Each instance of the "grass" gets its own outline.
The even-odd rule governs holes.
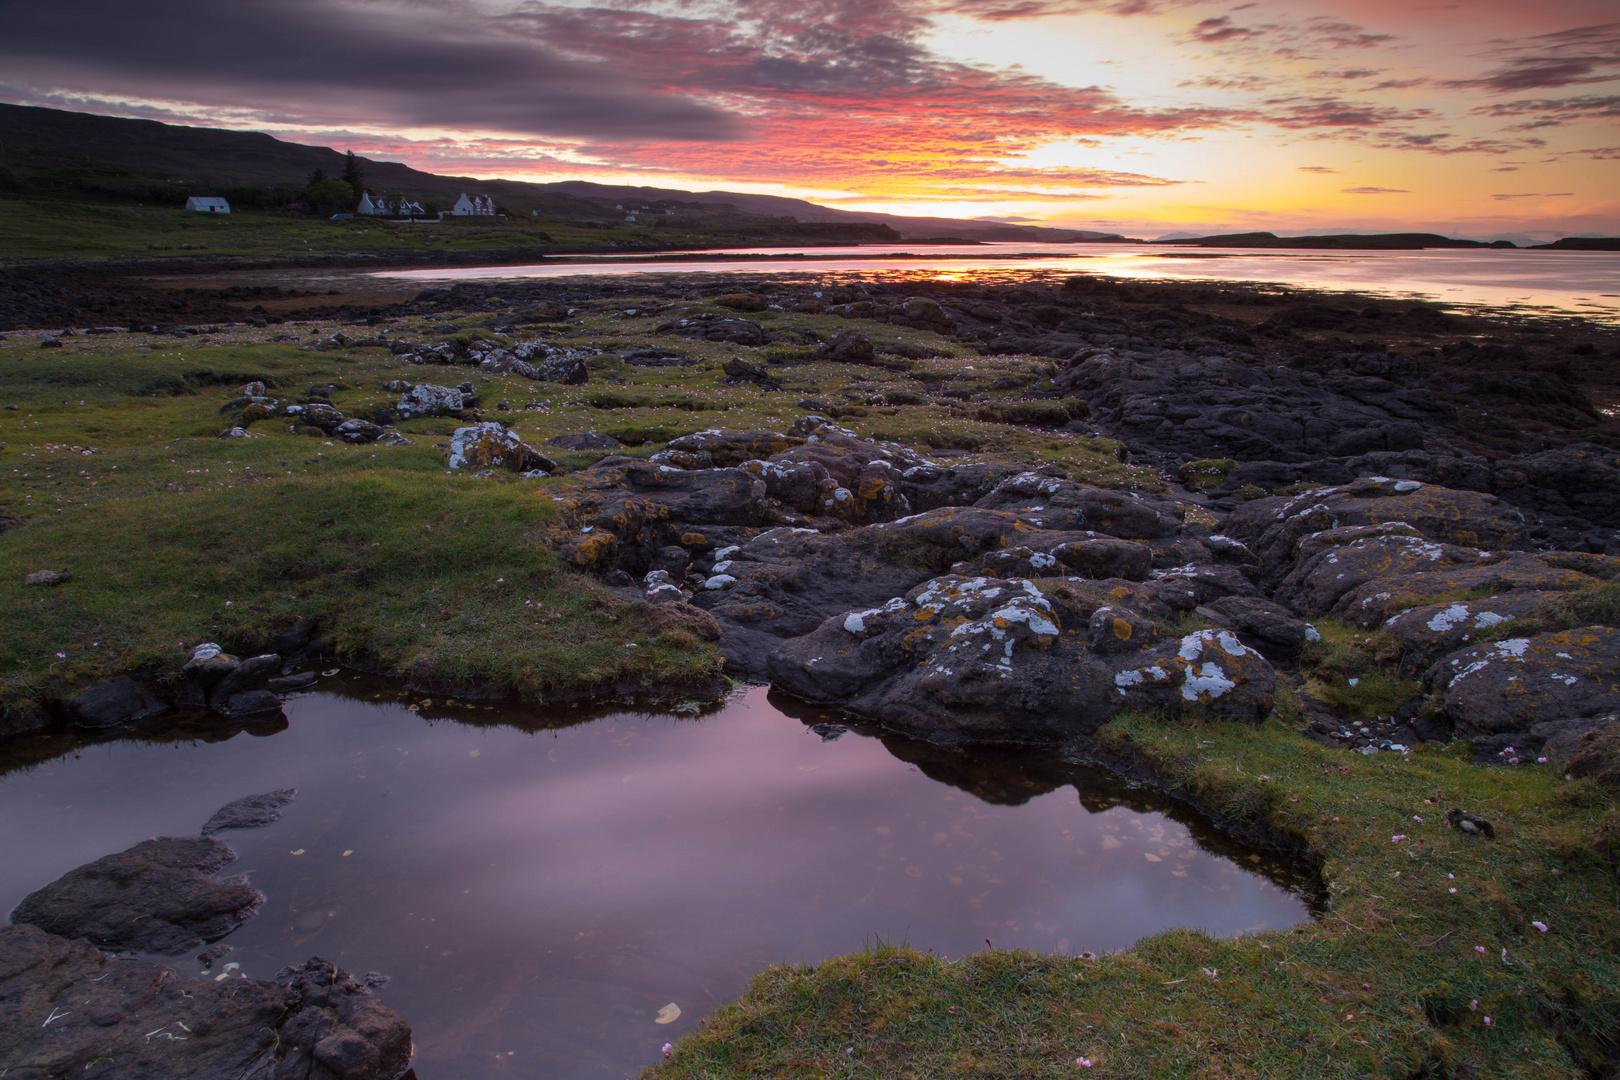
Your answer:
[[[1589,780],[1567,782],[1547,769],[1487,770],[1468,764],[1464,751],[1428,745],[1411,754],[1348,755],[1309,743],[1281,724],[1173,723],[1124,714],[1098,732],[1104,759],[1204,805],[1228,825],[1280,844],[1319,864],[1329,898],[1319,921],[1290,930],[1217,941],[1192,929],[1160,934],[1121,952],[1092,959],[993,949],[953,960],[885,944],[816,965],[778,965],[761,974],[740,1000],[717,1011],[650,1075],[669,1080],[757,1077],[1190,1077],[1459,1077],[1547,1077],[1594,1076],[1612,1052],[1620,1014],[1620,929],[1611,915],[1620,893],[1612,863],[1597,846],[1613,795]],[[1476,840],[1448,828],[1443,812],[1462,805],[1497,823],[1497,841]]]
[[[1338,709],[1358,716],[1389,717],[1403,703],[1423,693],[1422,681],[1400,677],[1396,664],[1401,655],[1401,646],[1393,635],[1380,631],[1368,632],[1335,620],[1319,619],[1312,622],[1320,636],[1320,641],[1306,644],[1300,651],[1299,663],[1304,678],[1304,692]]]
[[[644,368],[594,361],[591,382],[575,387],[486,374],[465,366],[415,366],[379,347],[316,351],[303,347],[332,333],[330,324],[292,324],[175,340],[129,333],[64,339],[62,348],[40,349],[38,335],[17,332],[0,341],[0,407],[0,449],[0,513],[27,521],[0,538],[0,711],[21,716],[114,674],[170,674],[185,655],[179,643],[216,639],[235,652],[260,649],[273,630],[302,622],[339,649],[420,683],[541,695],[620,685],[670,686],[702,681],[719,670],[714,645],[621,602],[588,578],[565,571],[538,536],[553,513],[548,480],[476,479],[444,469],[452,419],[402,421],[409,447],[356,446],[288,430],[285,421],[260,420],[249,440],[217,438],[232,419],[219,410],[242,382],[263,381],[284,404],[303,399],[312,386],[333,386],[333,402],[348,415],[368,416],[398,398],[382,386],[391,380],[477,385],[485,418],[503,421],[536,446],[554,434],[595,430],[614,435],[645,457],[670,440],[708,426],[783,429],[804,411],[795,404],[804,393],[854,385],[860,397],[904,402],[846,422],[863,433],[901,439],[923,450],[956,440],[1025,466],[1060,463],[1081,477],[1125,487],[1149,478],[1119,460],[1116,444],[960,418],[954,402],[930,397],[899,372],[817,361],[789,369],[784,393],[726,384],[720,361],[765,350],[693,342],[656,333],[668,316],[624,317],[617,308],[551,330],[572,346],[671,347],[699,357],[693,367]],[[390,338],[469,343],[492,335],[451,312],[389,325]],[[22,578],[40,569],[68,570],[75,580],[51,589],[26,587]],[[587,467],[603,452],[553,453],[563,471]],[[829,315],[793,319],[826,335],[850,324]],[[873,336],[896,340],[934,337],[880,325]],[[941,357],[934,368],[970,372],[980,361]],[[459,325],[448,337],[431,328]],[[271,341],[285,331],[301,341]]]

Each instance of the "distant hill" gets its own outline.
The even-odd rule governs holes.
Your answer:
[[[1280,237],[1270,231],[1197,237],[1162,238],[1154,242],[1181,246],[1301,249],[1389,250],[1412,250],[1430,248],[1514,248],[1515,244],[1506,240],[1489,242],[1455,239],[1432,233],[1364,234],[1341,234],[1310,236]]]
[[[315,168],[334,176],[342,172],[345,155],[331,148],[287,142],[262,133],[184,126],[0,103],[0,142],[46,149],[122,166],[141,174],[192,184],[301,186]],[[462,191],[488,193],[503,207],[552,219],[581,221],[612,217],[618,204],[630,209],[658,202],[705,205],[726,219],[725,207],[733,207],[739,224],[762,217],[789,218],[802,223],[865,223],[888,226],[902,239],[1020,240],[1064,243],[1125,240],[1117,234],[839,210],[796,199],[722,191],[699,192],[572,181],[548,184],[433,174],[400,163],[363,159],[367,178],[375,188],[399,190],[416,199],[450,205]],[[804,230],[805,239],[896,238],[882,230]]]

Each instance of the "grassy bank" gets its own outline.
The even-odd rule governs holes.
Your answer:
[[[0,340],[0,513],[26,522],[0,536],[0,709],[23,714],[114,674],[171,672],[185,656],[180,644],[215,639],[238,651],[261,647],[275,629],[302,622],[339,649],[428,685],[515,691],[530,696],[631,682],[650,686],[695,682],[718,671],[717,651],[643,605],[627,605],[592,580],[563,569],[539,536],[554,512],[545,491],[556,481],[473,477],[445,469],[451,419],[403,421],[410,446],[352,446],[318,435],[292,433],[284,419],[260,420],[249,439],[218,439],[231,419],[219,411],[240,383],[260,379],[283,404],[306,399],[311,386],[330,386],[332,402],[347,414],[365,416],[399,398],[382,387],[389,380],[477,385],[485,418],[504,421],[533,445],[565,432],[603,431],[623,439],[630,454],[648,455],[672,438],[712,426],[784,428],[805,410],[796,403],[809,393],[827,396],[852,428],[918,445],[967,445],[1034,463],[1062,463],[1078,477],[1114,484],[1156,482],[1152,474],[1120,464],[1112,441],[1053,436],[977,418],[984,402],[922,396],[912,375],[932,372],[993,402],[995,378],[1040,368],[1039,362],[943,356],[900,371],[794,359],[781,393],[727,382],[719,362],[744,353],[763,363],[770,350],[693,342],[656,333],[669,314],[629,317],[616,305],[551,330],[559,344],[608,348],[670,346],[699,359],[690,367],[636,368],[607,353],[592,362],[591,382],[575,387],[483,374],[464,366],[414,366],[382,347],[313,349],[335,325],[293,324],[184,340],[123,333],[65,339],[61,348],[41,348],[39,334],[17,333]],[[406,341],[458,340],[437,314],[431,324],[403,320],[388,331]],[[873,336],[956,350],[933,335],[877,326]],[[46,569],[70,572],[71,583],[46,589],[23,585],[27,573]],[[549,450],[567,473],[603,455]],[[793,316],[793,323],[831,332],[849,325],[835,317]]]
[[[1309,743],[1284,724],[1177,724],[1121,715],[1099,733],[1102,758],[1195,801],[1232,825],[1279,840],[1319,865],[1332,900],[1319,921],[1293,930],[1219,941],[1189,929],[1157,935],[1126,951],[1092,959],[995,950],[949,960],[891,944],[807,966],[772,967],[737,1002],[718,1011],[652,1074],[662,1078],[857,1077],[1570,1077],[1608,1075],[1620,1020],[1620,930],[1612,916],[1620,891],[1612,855],[1618,821],[1611,792],[1585,780],[1567,781],[1546,767],[1507,770],[1470,765],[1463,747],[1425,745],[1408,756],[1348,754]],[[1496,823],[1494,842],[1450,829],[1444,811],[1462,806]]]

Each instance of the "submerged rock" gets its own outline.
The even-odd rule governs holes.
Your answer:
[[[283,789],[262,794],[244,797],[227,804],[214,813],[202,827],[201,834],[206,837],[222,830],[260,827],[280,819],[282,815],[281,807],[293,801],[298,789]]]
[[[10,915],[12,924],[30,924],[53,934],[86,939],[101,947],[174,955],[226,934],[256,914],[265,897],[242,879],[217,880],[209,876],[237,858],[227,845],[209,838],[169,838],[148,839],[121,853],[109,855],[68,872],[54,882],[28,895]]]

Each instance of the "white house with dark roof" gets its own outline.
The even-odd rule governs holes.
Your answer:
[[[451,214],[455,216],[495,216],[495,207],[492,197],[485,195],[478,195],[470,196],[462,192],[451,210]]]
[[[227,200],[222,197],[206,197],[192,196],[187,199],[185,208],[189,211],[230,214],[231,210]]]

